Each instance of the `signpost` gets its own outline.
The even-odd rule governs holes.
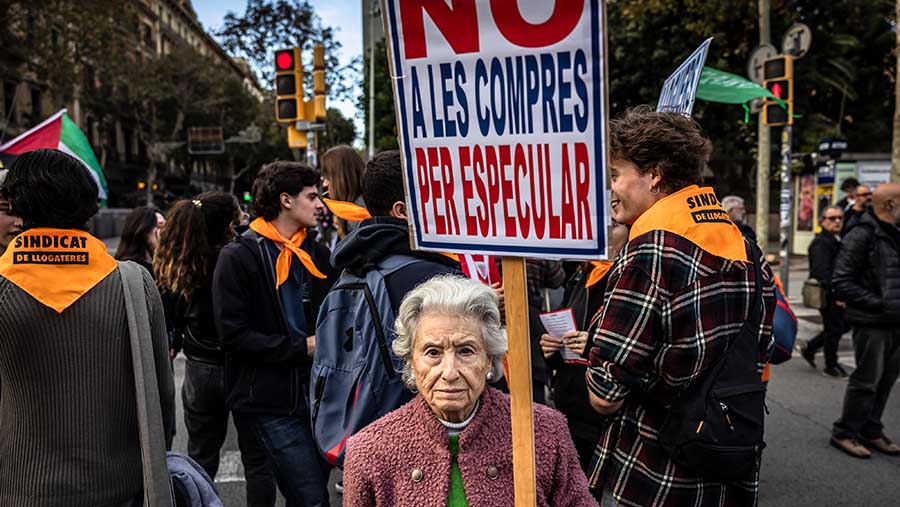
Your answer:
[[[806,25],[802,23],[793,23],[785,33],[782,40],[782,54],[792,55],[796,59],[801,58],[808,52],[811,45],[812,35],[811,29]]]
[[[502,255],[508,329],[515,501],[517,506],[535,505],[534,442],[532,412],[529,333],[524,257],[599,259],[606,257],[607,198],[603,186],[606,179],[606,85],[605,2],[601,0],[522,0],[504,3],[486,0],[448,3],[385,0],[383,11],[387,35],[412,240],[418,250]]]
[[[762,86],[763,80],[763,66],[765,61],[775,57],[778,53],[775,47],[770,44],[763,44],[756,47],[751,53],[747,66],[747,74],[751,81]]]
[[[694,105],[697,89],[703,69],[709,46],[713,38],[709,37],[666,79],[657,105],[656,112],[678,112],[690,116]]]

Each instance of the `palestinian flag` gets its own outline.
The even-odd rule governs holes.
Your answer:
[[[58,149],[76,158],[84,164],[98,185],[99,191],[99,199],[107,199],[108,186],[100,165],[87,139],[77,125],[66,115],[66,108],[58,112],[32,129],[24,133],[7,143],[0,146],[0,157],[3,165],[8,168],[15,157],[28,152],[40,149]]]

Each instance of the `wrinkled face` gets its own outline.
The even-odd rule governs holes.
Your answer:
[[[661,179],[650,171],[641,174],[636,165],[628,160],[616,159],[610,163],[612,217],[617,223],[631,225],[648,209],[663,196],[661,192],[655,194],[650,190],[658,185]]]
[[[436,416],[448,422],[461,422],[471,415],[484,388],[491,365],[479,324],[462,318],[438,314],[424,314],[419,319],[413,349],[412,366],[418,391]]]
[[[312,227],[316,226],[318,222],[317,217],[324,207],[320,199],[317,187],[313,186],[309,186],[304,188],[297,194],[292,196],[285,193],[281,194],[282,211],[287,213],[294,222],[303,227]]]
[[[9,201],[4,198],[0,197],[0,255],[4,252],[13,238],[22,232],[23,224],[21,218],[13,215]]]
[[[826,210],[821,218],[822,229],[831,234],[838,234],[842,228],[843,214],[840,210],[830,208]]]

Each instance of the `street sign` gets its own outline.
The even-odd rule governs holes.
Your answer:
[[[665,80],[657,106],[656,111],[678,112],[690,116],[694,105],[697,89],[703,69],[709,46],[713,38],[709,37]]]
[[[192,155],[215,155],[225,153],[225,146],[222,127],[191,127],[188,131],[188,153]]]
[[[760,86],[763,82],[763,66],[765,61],[772,58],[778,54],[776,48],[769,44],[765,44],[756,47],[751,53],[747,67],[747,74],[749,79]]]
[[[411,2],[391,0],[385,3],[399,135],[414,248],[432,251],[550,258],[605,259],[608,204],[605,197],[606,89],[602,1],[557,1],[548,18],[544,0],[505,2],[482,0],[455,3],[451,10],[444,2]]]
[[[802,58],[808,51],[811,45],[812,35],[811,29],[806,25],[802,23],[795,23],[788,28],[783,37],[782,42],[782,53],[791,55],[796,59]]]
[[[295,123],[295,128],[300,131],[322,131],[326,130],[326,123],[315,123],[308,121],[303,121],[299,121]]]

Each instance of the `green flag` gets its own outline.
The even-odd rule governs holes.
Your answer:
[[[744,104],[756,98],[770,98],[782,102],[766,89],[742,77],[709,67],[704,67],[698,86],[697,97],[706,101],[735,104]]]

